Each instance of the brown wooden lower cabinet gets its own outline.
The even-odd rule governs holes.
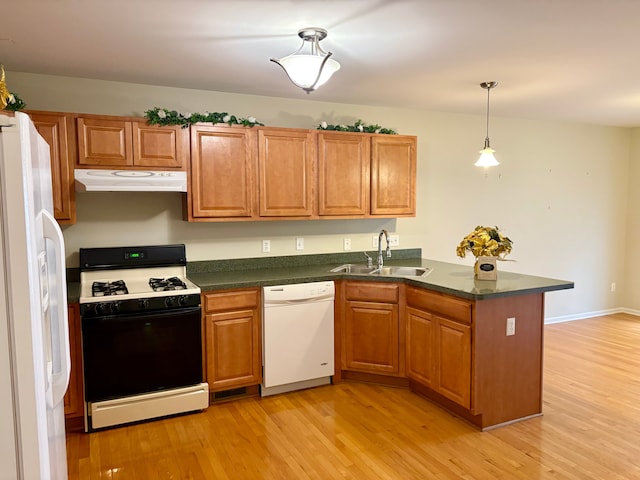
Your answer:
[[[83,425],[84,406],[83,397],[82,362],[80,312],[78,303],[73,303],[68,305],[68,312],[69,334],[71,366],[70,379],[68,388],[64,398],[64,410],[67,427],[67,429],[81,429]]]
[[[390,303],[348,301],[346,307],[345,323],[344,327],[345,337],[345,362],[343,368],[349,370],[358,370],[374,373],[399,374],[399,327],[398,306]]]
[[[406,311],[407,333],[407,376],[421,383],[466,408],[470,408],[471,384],[471,327],[412,307],[407,307]]]
[[[216,392],[260,384],[262,380],[260,301],[260,289],[225,291],[203,294],[205,329],[206,375],[210,391]]]
[[[399,285],[390,283],[362,282],[346,282],[342,334],[342,369],[367,373],[397,376],[404,374],[404,363],[400,357],[402,331],[400,327],[399,303]]]

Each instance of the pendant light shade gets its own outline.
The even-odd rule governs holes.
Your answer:
[[[494,156],[495,150],[490,146],[489,133],[489,113],[490,99],[489,97],[491,89],[496,87],[498,83],[494,81],[490,82],[484,82],[480,84],[481,87],[487,90],[487,99],[486,122],[486,135],[484,144],[484,148],[480,152],[480,158],[475,162],[475,166],[486,167],[496,166],[500,164]]]
[[[320,47],[319,42],[327,37],[327,31],[320,28],[310,27],[299,30],[298,35],[302,40],[301,46],[293,53],[280,59],[272,58],[271,61],[281,66],[291,81],[297,86],[309,93],[328,81],[333,74],[340,69],[340,64],[331,58],[332,52],[326,52]],[[308,45],[308,53],[303,52],[304,47]]]

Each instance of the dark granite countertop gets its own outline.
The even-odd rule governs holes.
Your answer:
[[[574,282],[521,274],[498,270],[498,281],[476,280],[471,266],[443,262],[421,258],[421,249],[392,250],[392,259],[385,258],[385,265],[425,267],[431,269],[428,275],[421,277],[409,277],[334,273],[330,270],[345,263],[365,264],[366,259],[362,252],[226,260],[190,262],[187,266],[187,276],[205,292],[226,289],[241,288],[342,279],[349,279],[382,282],[400,282],[473,300],[479,300],[497,297],[537,293],[574,288]],[[68,283],[68,303],[78,302],[80,291],[79,283],[70,277]],[[377,252],[368,252],[375,260]]]
[[[343,254],[331,254],[220,261],[204,262],[195,262],[188,265],[187,276],[201,288],[203,292],[225,289],[309,282],[350,278],[350,279],[383,282],[401,282],[474,300],[535,293],[574,288],[574,282],[508,272],[498,270],[498,281],[478,280],[474,278],[473,267],[421,258],[421,249],[392,251],[392,259],[385,259],[385,265],[426,267],[432,270],[428,275],[421,277],[410,277],[332,273],[331,269],[346,263],[365,264],[363,252]],[[375,260],[376,256],[375,252],[368,252]]]

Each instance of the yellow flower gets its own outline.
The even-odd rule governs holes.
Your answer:
[[[456,252],[459,257],[464,258],[467,251],[471,252],[475,257],[482,256],[490,256],[503,257],[510,253],[512,248],[512,241],[507,237],[500,234],[497,227],[491,227],[477,226],[474,230],[464,238],[456,248]]]

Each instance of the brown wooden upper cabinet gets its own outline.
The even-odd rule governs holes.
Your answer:
[[[416,137],[389,135],[377,135],[372,137],[371,152],[371,214],[385,216],[415,216],[416,212],[415,202],[416,168]]]
[[[320,131],[318,135],[318,213],[322,216],[363,216],[369,214],[370,180],[370,148],[371,136],[354,133]]]
[[[191,126],[191,172],[189,192],[187,196],[185,218],[191,221],[270,220],[295,219],[395,217],[415,216],[416,152],[416,136],[381,135],[266,127],[253,128],[201,125]]]
[[[38,131],[48,144],[50,148],[54,217],[62,224],[74,224],[76,220],[76,211],[73,166],[75,161],[75,147],[76,141],[75,137],[74,114],[54,112],[29,111],[28,113]]]
[[[152,126],[147,124],[146,120],[126,117],[94,116],[82,116],[77,118],[78,142],[78,168],[125,168],[185,169],[188,155],[189,130],[177,126]]]
[[[307,130],[268,128],[258,128],[259,213],[261,217],[311,217],[314,213],[316,149],[314,132]]]
[[[318,161],[319,167],[318,182],[319,212],[320,216],[350,218],[375,217],[395,217],[416,216],[415,195],[417,155],[416,151],[417,137],[411,136],[364,134],[322,131],[318,133]]]
[[[187,197],[188,220],[192,221],[237,219],[242,220],[257,218],[255,189],[256,153],[256,132],[253,128],[217,126],[198,124],[191,127],[191,161],[189,193]]]

